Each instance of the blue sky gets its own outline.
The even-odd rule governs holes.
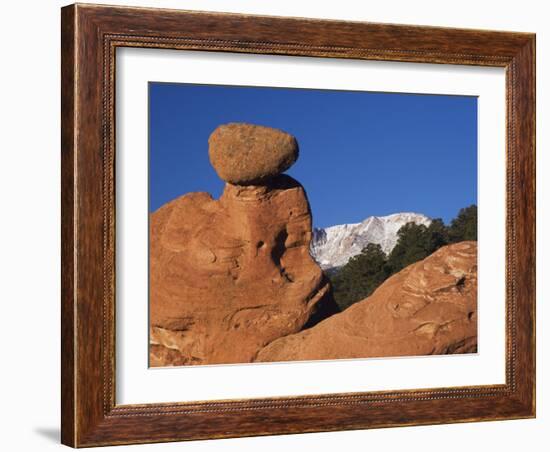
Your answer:
[[[369,216],[414,211],[449,222],[461,208],[477,202],[477,97],[276,88],[149,83],[149,203],[151,212],[169,201],[190,191],[207,191],[217,198],[222,192],[224,183],[217,176],[208,159],[208,137],[218,125],[230,122],[245,122],[279,128],[293,134],[299,142],[300,156],[295,165],[287,172],[305,187],[311,205],[314,225],[318,227],[358,222]]]

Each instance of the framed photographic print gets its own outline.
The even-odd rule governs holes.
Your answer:
[[[62,443],[77,447],[535,417],[535,38],[533,34],[76,4],[62,8]]]

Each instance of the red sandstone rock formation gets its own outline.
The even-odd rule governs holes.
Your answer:
[[[241,363],[252,361],[260,349],[273,340],[299,331],[315,314],[332,305],[326,297],[329,287],[320,268],[310,257],[311,219],[308,201],[301,185],[288,176],[281,175],[271,180],[267,186],[238,186],[227,183],[221,199],[215,201],[206,193],[190,193],[167,204],[151,215],[150,246],[150,311],[151,333],[150,365],[155,366],[193,364]]]
[[[477,348],[477,242],[463,242],[441,248],[429,257],[404,269],[387,280],[368,298],[327,319],[310,329],[274,341],[259,352],[256,361],[274,361],[311,360],[440,354],[476,352]]]

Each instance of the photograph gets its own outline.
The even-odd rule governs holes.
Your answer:
[[[478,260],[477,256],[478,154],[478,96],[174,83],[148,82],[148,174],[149,218],[149,367],[161,367],[464,354],[478,352]]]

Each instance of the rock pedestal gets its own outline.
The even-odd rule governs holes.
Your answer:
[[[309,255],[309,248],[312,231],[310,210],[304,189],[298,182],[286,175],[277,175],[281,167],[273,157],[270,171],[260,164],[254,171],[254,161],[247,163],[247,177],[255,180],[259,170],[263,183],[254,185],[237,185],[228,182],[220,199],[215,201],[208,193],[189,193],[165,205],[151,215],[150,238],[150,365],[155,366],[197,364],[241,363],[253,361],[259,350],[275,339],[300,331],[313,318],[321,318],[338,309],[328,295],[330,287],[321,270]],[[268,137],[274,134],[284,145],[292,142],[285,133],[256,128],[233,128],[233,132],[241,130],[247,137],[245,159],[265,151]],[[233,136],[225,129],[225,141],[240,143],[242,136]],[[289,156],[279,149],[280,161]],[[254,148],[253,143],[259,143],[261,149]],[[220,147],[219,136],[214,142]],[[276,146],[277,139],[269,145]]]

